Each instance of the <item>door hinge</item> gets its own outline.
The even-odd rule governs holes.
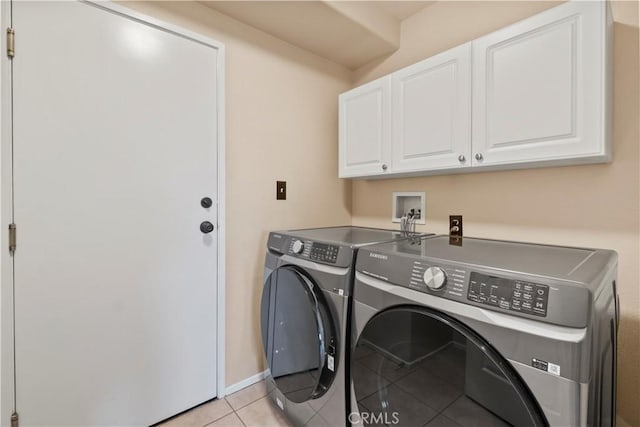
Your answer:
[[[8,29],[7,27],[7,55],[9,58],[13,58],[15,54],[15,33],[13,28],[9,27]]]
[[[19,418],[17,412],[14,412],[11,416],[11,427],[18,427],[19,425]]]
[[[16,247],[16,225],[15,223],[11,223],[10,225],[9,223],[9,249],[11,254],[15,253]]]

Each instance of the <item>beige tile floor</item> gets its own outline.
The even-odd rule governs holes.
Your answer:
[[[273,407],[271,401],[268,399],[264,380],[252,385],[222,399],[218,399],[195,408],[171,419],[160,425],[159,427],[244,427],[292,427],[279,411]]]

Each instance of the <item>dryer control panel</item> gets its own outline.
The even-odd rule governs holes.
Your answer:
[[[305,241],[297,239],[291,239],[288,250],[288,254],[315,261],[330,264],[334,264],[337,262],[339,250],[339,246],[333,245],[307,240]]]
[[[508,310],[539,316],[546,316],[547,312],[549,286],[520,280],[514,280],[481,274],[473,271],[470,275],[467,299],[475,302]]]
[[[339,250],[339,246],[331,245],[317,242],[313,242],[311,246],[310,255],[310,259],[334,264],[336,263]]]
[[[267,244],[268,249],[277,253],[294,257],[308,260],[316,263],[325,264],[338,267],[347,268],[351,266],[353,261],[353,250],[347,246],[317,241],[271,232]]]

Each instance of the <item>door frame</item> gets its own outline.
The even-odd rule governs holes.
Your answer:
[[[15,394],[14,325],[13,260],[8,247],[8,225],[13,222],[12,141],[12,64],[6,53],[7,28],[12,26],[11,1],[2,1],[0,5],[0,196],[0,395],[0,425],[9,424],[11,415],[15,409]],[[216,395],[219,399],[225,396],[225,303],[226,274],[225,267],[226,251],[225,239],[226,223],[225,210],[226,206],[225,155],[225,47],[223,43],[184,28],[135,11],[110,1],[106,2],[98,0],[78,0],[89,6],[136,21],[216,49],[218,54],[216,82],[217,102],[217,229],[217,276],[216,291],[217,299],[216,362]],[[19,29],[16,29],[16,40],[19,45]]]

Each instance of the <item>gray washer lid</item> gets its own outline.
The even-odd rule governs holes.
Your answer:
[[[450,244],[448,236],[439,236],[431,238],[423,238],[420,245],[399,242],[380,245],[370,249],[377,251],[403,254],[411,254],[437,260],[450,261],[482,267],[487,267],[515,272],[589,284],[595,280],[597,276],[601,274],[609,262],[617,260],[617,254],[612,251],[586,248],[567,247],[485,239],[471,238],[464,238],[461,246]]]

